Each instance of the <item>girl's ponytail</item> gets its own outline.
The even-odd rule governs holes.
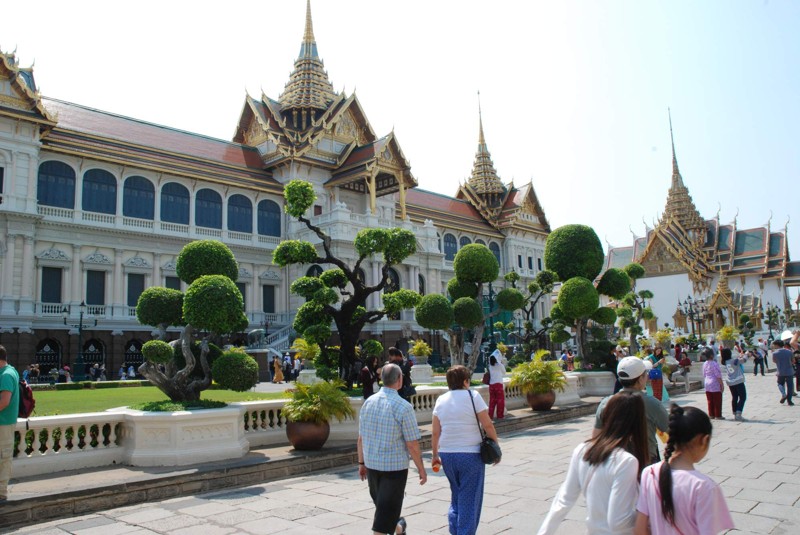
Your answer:
[[[682,419],[684,411],[680,406],[672,403],[669,418],[668,431],[669,437],[664,454],[664,461],[660,467],[658,483],[661,499],[662,512],[665,518],[670,524],[674,526],[674,518],[675,514],[672,493],[672,479],[671,468],[669,461],[675,451],[675,447],[679,440],[681,428],[680,421]]]

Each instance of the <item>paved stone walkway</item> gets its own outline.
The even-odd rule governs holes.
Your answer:
[[[105,535],[126,534],[212,535],[219,534],[369,534],[373,509],[365,482],[359,481],[355,467],[270,483],[135,506],[25,527],[10,533]],[[729,420],[716,422],[710,455],[698,467],[721,484],[738,529],[729,533],[785,534],[798,533],[800,517],[800,461],[800,407],[779,406],[774,377],[748,376],[748,396],[744,424]],[[563,479],[571,450],[589,435],[593,418],[585,417],[502,437],[504,460],[498,467],[489,467],[479,534],[514,533],[535,533]],[[430,473],[427,485],[419,487],[413,474],[409,479],[404,509],[411,535],[446,534],[449,491],[444,473]],[[584,533],[584,509],[578,504],[558,531],[564,534]],[[703,391],[676,398],[677,402],[706,408]],[[724,394],[723,414],[730,418],[730,395]]]

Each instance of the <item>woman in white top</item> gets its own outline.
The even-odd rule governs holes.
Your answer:
[[[594,535],[616,535],[633,533],[638,495],[638,478],[641,471],[648,463],[647,427],[644,402],[641,393],[622,390],[610,398],[604,411],[603,427],[596,437],[579,445],[573,452],[565,481],[560,488],[544,521],[539,530],[538,535],[554,534],[582,491],[585,497],[587,513],[587,533]]]
[[[471,375],[465,366],[454,366],[447,371],[446,378],[450,391],[438,398],[433,411],[432,434],[433,471],[439,464],[443,467],[451,487],[451,502],[448,513],[449,530],[452,535],[475,535],[480,518],[484,486],[485,466],[480,457],[480,445],[482,440],[476,415],[487,436],[497,441],[497,434],[488,413],[486,404],[481,396],[469,388]]]
[[[505,414],[505,404],[503,380],[506,370],[504,365],[498,361],[495,355],[491,355],[488,370],[490,375],[489,388],[489,405],[488,414],[490,418],[494,418],[496,413],[496,419],[503,419]]]

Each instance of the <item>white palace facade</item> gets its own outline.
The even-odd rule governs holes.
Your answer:
[[[15,54],[0,52],[0,342],[7,347],[15,364],[63,365],[74,361],[81,350],[87,362],[103,362],[109,371],[141,360],[140,345],[151,338],[151,329],[136,322],[135,306],[140,293],[149,286],[182,287],[175,271],[176,255],[184,244],[197,239],[218,239],[230,246],[241,266],[238,281],[252,329],[268,327],[269,341],[278,346],[286,344],[294,310],[302,303],[287,290],[291,281],[319,266],[280,268],[271,264],[271,253],[283,238],[313,238],[306,229],[283,213],[282,187],[294,177],[313,182],[318,198],[309,217],[332,236],[339,256],[353,258],[353,237],[361,228],[401,226],[412,230],[418,238],[418,252],[391,271],[393,286],[441,293],[452,276],[452,259],[459,248],[470,243],[484,243],[496,254],[504,273],[514,268],[527,280],[543,269],[544,244],[550,228],[531,183],[521,187],[502,183],[494,169],[480,122],[478,148],[470,177],[452,197],[420,189],[395,134],[376,135],[355,95],[335,92],[317,52],[309,5],[300,53],[285,89],[278,98],[246,96],[234,138],[227,142],[40,95],[31,68],[21,68]],[[387,346],[421,332],[408,311],[399,318],[378,322],[366,336],[378,336]],[[379,263],[364,264],[367,281],[379,276]],[[454,173],[468,169],[468,162],[453,162]],[[536,316],[537,320],[549,313],[546,303]],[[76,330],[83,316],[81,341]]]

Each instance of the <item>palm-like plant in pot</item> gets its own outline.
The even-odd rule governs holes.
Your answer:
[[[550,410],[555,402],[556,391],[563,392],[566,387],[566,377],[556,361],[546,361],[542,358],[550,353],[545,350],[539,350],[535,355],[533,360],[519,364],[511,372],[510,387],[518,387],[527,397],[528,403],[533,410]]]
[[[339,421],[349,417],[354,417],[355,413],[347,396],[341,389],[344,384],[340,381],[329,382],[322,381],[311,385],[298,383],[294,389],[290,390],[291,398],[284,406],[282,413],[287,421],[286,430],[288,441],[298,450],[320,450],[328,438],[330,433],[330,420],[335,418]]]

